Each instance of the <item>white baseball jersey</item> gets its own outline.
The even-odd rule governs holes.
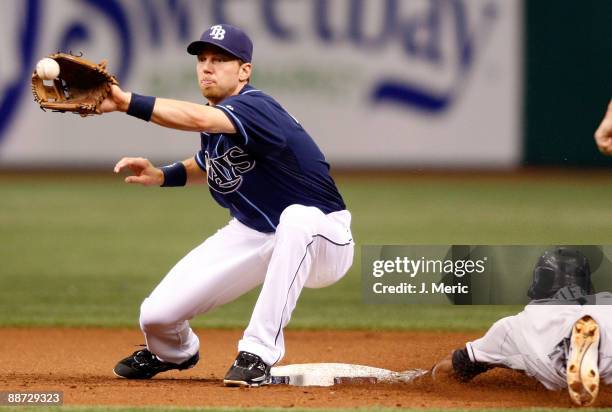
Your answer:
[[[577,304],[553,304],[553,300],[535,302],[526,306],[524,310],[516,315],[500,319],[487,332],[482,338],[466,344],[467,351],[471,361],[503,366],[523,371],[539,380],[547,389],[558,390],[566,387],[566,360],[569,347],[569,339],[574,323],[584,316],[591,316],[600,326],[599,371],[601,379],[606,383],[612,383],[612,294],[604,292],[587,297],[591,304],[585,305]]]

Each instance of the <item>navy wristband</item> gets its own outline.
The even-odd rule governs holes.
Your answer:
[[[161,168],[164,176],[164,181],[161,187],[170,187],[185,186],[187,182],[187,170],[182,162],[178,162]]]
[[[127,114],[138,118],[146,121],[150,121],[153,111],[155,103],[156,98],[152,96],[145,96],[132,93],[130,102],[128,107]]]

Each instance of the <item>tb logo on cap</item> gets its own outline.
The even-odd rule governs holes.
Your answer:
[[[210,35],[213,39],[218,40],[223,40],[226,32],[221,25],[216,25],[211,27]]]

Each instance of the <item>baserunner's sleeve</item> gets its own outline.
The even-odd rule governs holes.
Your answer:
[[[520,352],[517,348],[514,334],[517,323],[517,316],[509,316],[499,320],[492,325],[485,335],[474,341],[466,343],[466,346],[453,352],[452,361],[455,376],[460,380],[465,382],[470,380],[479,374],[497,366],[501,366],[524,370],[523,360]]]
[[[469,359],[473,362],[485,363],[491,365],[503,365],[509,367],[515,367],[517,358],[521,358],[521,353],[517,348],[514,333],[519,333],[519,331],[514,331],[514,327],[517,322],[517,316],[510,316],[501,319],[494,323],[484,336],[476,340],[466,344],[466,348]]]
[[[287,143],[286,136],[290,134],[294,128],[299,127],[296,121],[277,103],[271,98],[254,94],[232,96],[214,107],[224,112],[238,132],[230,136],[237,145],[244,146],[251,152],[262,154],[283,150]]]

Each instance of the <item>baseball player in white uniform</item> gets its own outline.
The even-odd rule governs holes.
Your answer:
[[[283,329],[288,323],[302,289],[325,287],[341,279],[352,265],[354,244],[350,230],[351,217],[329,173],[329,165],[314,141],[296,120],[276,100],[249,84],[253,46],[249,37],[239,28],[224,24],[208,28],[198,40],[191,43],[186,51],[197,57],[196,69],[200,90],[209,103],[199,104],[128,93],[115,86],[101,107],[104,112],[121,111],[144,120],[175,129],[200,132],[201,149],[193,157],[162,168],[155,167],[145,158],[125,158],[116,163],[115,172],[128,169],[134,174],[125,178],[126,182],[167,187],[206,182],[214,199],[229,211],[232,218],[228,224],[196,247],[177,263],[140,306],[140,325],[146,340],[146,347],[121,360],[113,369],[116,376],[132,379],[148,379],[162,371],[191,368],[198,362],[200,342],[187,321],[233,300],[259,285],[263,285],[249,323],[238,345],[238,355],[225,376],[224,383],[229,386],[259,386],[269,383],[271,367],[283,357],[285,351]]]
[[[588,263],[583,255],[572,249],[560,248],[546,252],[541,258],[534,271],[534,282],[528,295],[535,299],[516,315],[500,319],[480,338],[457,350],[434,366],[432,373],[435,380],[450,376],[464,382],[494,367],[504,367],[522,371],[534,377],[550,390],[559,390],[567,387],[570,397],[575,404],[582,406],[592,405],[597,396],[601,379],[606,383],[612,383],[612,294],[605,292],[593,294]]]

